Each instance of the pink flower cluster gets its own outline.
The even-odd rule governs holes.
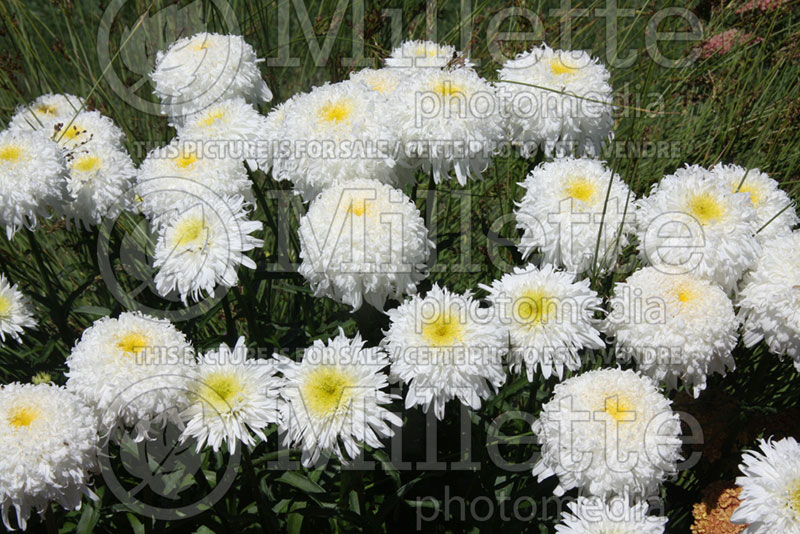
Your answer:
[[[766,12],[773,11],[781,7],[787,0],[751,0],[736,9],[736,13],[739,14],[751,11],[760,10],[758,11]]]
[[[701,57],[709,57],[716,54],[727,54],[733,47],[752,42],[759,42],[761,38],[734,28],[714,35],[699,47]]]

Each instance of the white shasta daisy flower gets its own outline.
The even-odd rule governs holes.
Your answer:
[[[281,138],[281,133],[286,115],[286,101],[273,107],[266,116],[262,126],[263,130],[261,136],[265,144],[265,148],[259,150],[257,155],[259,169],[266,173],[272,168],[278,155]],[[272,177],[277,180],[282,180],[275,171]]]
[[[24,531],[33,508],[43,514],[53,501],[69,510],[80,509],[82,495],[97,499],[88,486],[91,481],[90,472],[96,469],[97,441],[97,425],[93,412],[78,399],[63,388],[50,384],[37,385],[13,383],[0,386],[0,443],[3,453],[0,457],[0,499],[3,523],[8,530],[13,530],[9,515],[12,508],[16,511],[16,524]]]
[[[16,284],[10,285],[4,274],[0,273],[0,339],[5,343],[7,335],[19,342],[21,342],[20,334],[23,332],[23,328],[34,328],[37,324],[34,318],[29,301],[17,288]]]
[[[532,427],[541,445],[542,457],[534,467],[533,474],[540,481],[554,475],[559,479],[556,496],[577,487],[591,495],[600,497],[621,496],[644,499],[657,493],[661,482],[676,472],[681,448],[679,416],[672,411],[669,400],[659,391],[653,381],[630,370],[602,369],[581,374],[555,385],[553,396],[543,407],[539,418]]]
[[[508,331],[496,324],[489,310],[479,308],[479,302],[468,293],[456,294],[435,284],[425,297],[413,296],[398,307],[387,312],[390,319],[390,326],[382,343],[386,349],[392,362],[390,377],[393,382],[401,382],[409,385],[405,400],[406,409],[419,404],[424,412],[432,407],[437,418],[441,420],[444,416],[445,404],[453,398],[475,410],[480,409],[481,399],[486,399],[506,381],[506,375],[503,366],[503,358],[508,351]]]
[[[210,196],[194,203],[190,201],[176,206],[174,212],[168,213],[159,218],[160,228],[154,254],[154,267],[159,270],[154,279],[157,290],[163,297],[176,289],[185,304],[190,295],[194,301],[200,301],[203,292],[213,296],[215,286],[234,287],[238,281],[237,272],[239,264],[255,270],[256,263],[244,253],[262,245],[263,241],[248,234],[261,229],[261,221],[251,221],[247,219],[249,213],[241,196],[221,198]]]
[[[582,273],[589,271],[596,265],[601,271],[613,267],[620,252],[628,243],[628,235],[633,229],[633,195],[626,184],[600,160],[569,157],[539,164],[520,185],[526,189],[523,199],[518,203],[516,212],[517,226],[524,231],[518,248],[525,259],[535,250],[541,251],[544,262],[565,267],[569,272]]]
[[[57,145],[51,141],[34,132],[5,130],[0,133],[0,225],[5,225],[9,240],[23,226],[33,229],[37,226],[37,219],[51,216],[53,211],[61,212],[66,192],[65,181],[65,164],[64,159]]]
[[[579,368],[581,363],[578,353],[582,348],[597,349],[606,347],[596,329],[592,314],[601,308],[601,301],[596,292],[590,289],[588,279],[576,281],[574,274],[558,271],[550,264],[544,264],[540,270],[534,266],[520,267],[492,283],[491,287],[480,285],[489,292],[488,299],[500,324],[510,332],[509,366],[512,372],[520,372],[524,366],[529,380],[533,381],[534,372],[540,367],[544,378],[548,378],[553,374],[562,379],[565,367],[573,371]]]
[[[744,325],[743,340],[746,347],[752,347],[764,339],[771,353],[791,357],[797,370],[800,372],[800,230],[789,234],[777,236],[764,244],[762,253],[754,269],[746,274],[743,280],[737,302]]]
[[[387,99],[358,82],[346,81],[340,83],[323,85],[308,92],[296,95],[285,103],[281,128],[278,135],[281,145],[273,169],[273,175],[279,180],[290,180],[305,201],[311,200],[324,189],[338,182],[344,182],[360,177],[368,177],[383,183],[399,185],[411,177],[408,169],[399,169],[393,154],[399,149],[396,125],[380,119],[389,116]]]
[[[391,100],[392,118],[399,130],[404,149],[404,155],[410,163],[420,165],[425,172],[432,172],[435,183],[451,178],[451,172],[455,170],[455,177],[460,185],[465,185],[468,178],[479,179],[491,162],[505,136],[502,119],[494,87],[470,69],[458,68],[453,70],[428,69],[408,76],[396,91],[397,97]]]
[[[446,66],[455,59],[461,61],[465,67],[472,67],[473,63],[461,52],[456,50],[453,46],[439,44],[433,41],[409,40],[394,48],[385,61],[388,67],[400,69],[440,69]]]
[[[325,190],[311,203],[307,213],[300,220],[299,227],[301,264],[298,270],[306,279],[314,290],[315,296],[327,296],[358,309],[364,300],[379,310],[383,308],[387,298],[400,299],[403,295],[416,293],[416,284],[427,276],[427,260],[434,245],[429,239],[423,219],[413,202],[399,190],[373,180],[356,179],[333,186]]]
[[[95,408],[99,418],[101,435],[106,435],[119,424],[135,429],[135,440],[147,439],[149,431],[166,422],[180,422],[179,414],[187,405],[186,397],[189,368],[194,359],[193,350],[183,334],[168,321],[135,312],[124,312],[118,318],[102,317],[85,331],[67,359],[67,388],[81,397],[90,406]],[[116,433],[112,432],[111,439],[117,439]]]
[[[385,68],[377,69],[365,68],[357,71],[353,71],[350,75],[350,79],[354,82],[358,82],[364,84],[371,90],[389,98],[397,97],[395,91],[401,84],[407,75],[402,69]]]
[[[76,116],[61,120],[54,124],[51,134],[52,140],[58,143],[63,149],[70,150],[78,148],[103,146],[123,150],[124,132],[109,118],[96,111],[82,111]]]
[[[223,343],[219,347],[200,356],[196,365],[192,368],[189,400],[191,404],[182,415],[187,424],[181,439],[196,438],[198,453],[207,443],[216,453],[224,442],[232,455],[235,451],[238,442],[251,447],[256,443],[255,436],[265,441],[264,429],[271,423],[277,423],[278,417],[277,398],[281,380],[275,376],[275,369],[272,361],[248,358],[244,337],[240,337],[232,349]]]
[[[213,196],[223,197],[241,195],[249,202],[253,200],[250,181],[243,163],[237,159],[222,157],[214,151],[205,150],[205,145],[190,140],[184,141],[177,138],[165,146],[151,151],[140,165],[136,180],[136,192],[141,199],[140,206],[141,211],[150,218],[156,218],[186,203],[201,203],[206,199]]]
[[[285,433],[284,443],[289,446],[300,446],[302,450],[302,463],[307,466],[315,463],[321,454],[335,454],[342,461],[358,457],[363,442],[374,448],[382,448],[381,439],[394,435],[394,427],[402,426],[402,419],[386,408],[395,397],[383,391],[389,386],[384,369],[389,364],[385,354],[381,348],[364,348],[364,342],[358,334],[352,339],[347,338],[340,327],[339,335],[325,342],[317,339],[310,348],[305,349],[302,360],[298,363],[277,354],[279,370],[285,378],[280,394],[284,401],[281,405],[280,430]]]
[[[132,210],[134,197],[132,188],[136,169],[129,155],[124,149],[105,144],[100,143],[78,148],[67,156],[67,187],[68,195],[64,210],[68,219],[74,219],[88,228],[101,223],[107,217],[114,220],[123,210]]]
[[[663,534],[668,519],[664,517],[648,515],[648,503],[640,502],[631,505],[626,498],[613,498],[607,502],[601,498],[579,496],[576,501],[567,503],[568,511],[562,512],[561,524],[555,526],[557,534]]]
[[[540,148],[548,157],[554,153],[560,156],[572,154],[598,156],[604,144],[613,137],[612,88],[609,83],[610,73],[604,65],[584,51],[553,50],[543,43],[541,46],[519,54],[515,59],[507,61],[498,72],[498,89],[506,108],[507,124],[512,141],[518,144],[523,157],[531,157]]]
[[[9,130],[38,130],[45,132],[48,136],[52,134],[54,124],[67,122],[82,109],[83,99],[70,94],[47,94],[40,96],[32,102],[18,107],[9,123]]]
[[[749,523],[743,534],[800,534],[800,445],[792,436],[776,441],[763,439],[759,441],[760,450],[752,450],[744,453],[740,467],[743,476],[736,478],[736,485],[743,487],[740,497],[742,501],[730,518],[733,523]]]
[[[187,115],[201,111],[222,100],[241,97],[251,104],[257,105],[272,99],[272,93],[262,78],[258,65],[262,60],[257,57],[255,51],[241,36],[210,33],[199,33],[192,36],[179,39],[164,52],[157,52],[155,69],[151,76],[155,86],[155,94],[162,100],[161,112],[180,122]]]
[[[615,285],[610,312],[605,321],[606,332],[615,338],[617,359],[625,360],[634,359],[641,371],[659,382],[664,382],[669,389],[676,389],[679,377],[695,398],[706,388],[707,376],[716,373],[723,375],[736,368],[732,352],[738,341],[738,321],[731,301],[720,287],[706,280],[687,274],[668,274],[650,266],[632,273],[626,280]]]
[[[719,163],[710,169],[710,172],[732,191],[748,194],[756,212],[758,232],[755,236],[761,244],[777,235],[787,233],[800,221],[794,208],[793,203],[787,193],[780,189],[777,181],[758,169],[746,169],[735,164],[727,165]]]
[[[241,98],[220,101],[187,118],[183,126],[177,125],[178,137],[184,140],[191,140],[199,144],[204,143],[204,151],[217,150],[220,157],[228,157],[247,162],[252,168],[270,168],[265,164],[269,159],[268,151],[270,138],[264,136],[269,130],[266,118],[258,113],[254,107]],[[267,154],[261,154],[267,150]]]
[[[733,192],[706,169],[696,165],[687,166],[664,178],[654,186],[650,195],[636,202],[636,218],[640,257],[644,263],[670,273],[689,273],[714,281],[728,292],[732,292],[743,273],[754,266],[759,252],[759,247],[755,235],[758,228],[756,212],[747,194]]]

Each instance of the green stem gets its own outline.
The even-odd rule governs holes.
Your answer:
[[[244,461],[244,473],[248,483],[255,495],[257,508],[262,529],[264,532],[271,524],[268,505],[264,500],[264,497],[259,487],[257,475],[247,446],[242,445],[242,450]]]

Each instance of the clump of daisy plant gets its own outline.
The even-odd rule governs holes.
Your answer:
[[[317,339],[311,347],[305,348],[301,361],[296,361],[278,355],[278,368],[284,378],[280,393],[282,400],[280,407],[280,428],[285,436],[285,445],[300,447],[303,466],[314,465],[321,455],[335,455],[343,462],[356,458],[364,444],[374,448],[383,448],[382,439],[394,436],[394,427],[400,427],[403,421],[386,407],[396,396],[387,393],[388,379],[385,370],[389,363],[384,351],[378,347],[366,348],[359,334],[352,339],[345,336],[340,327],[339,335],[325,342]]]

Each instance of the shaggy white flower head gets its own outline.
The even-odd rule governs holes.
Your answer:
[[[490,163],[504,137],[503,122],[494,87],[470,69],[459,68],[452,70],[427,70],[406,77],[405,81],[397,90],[398,98],[392,100],[393,121],[397,123],[403,143],[405,155],[410,162],[421,166],[425,172],[432,172],[435,183],[452,178],[450,173],[454,170],[459,185],[465,185],[468,178],[479,179]]]
[[[589,272],[595,265],[602,271],[614,265],[621,249],[628,244],[628,234],[633,230],[633,195],[625,183],[600,160],[569,157],[539,164],[520,185],[526,189],[524,197],[516,206],[517,227],[524,230],[518,248],[525,259],[535,250],[541,251],[544,261],[577,273]],[[598,233],[601,241],[598,248]]]
[[[77,149],[67,155],[67,189],[68,195],[64,210],[68,219],[73,219],[87,228],[101,223],[106,217],[114,219],[124,210],[133,210],[134,203],[132,184],[136,175],[136,169],[129,155],[124,149],[105,144],[100,143]]]
[[[199,202],[211,196],[231,196],[242,195],[248,203],[253,200],[251,189],[252,185],[242,162],[234,158],[222,157],[214,150],[205,150],[205,145],[189,140],[185,141],[177,138],[165,146],[151,151],[140,166],[136,179],[136,192],[141,199],[139,207],[146,216],[155,218],[175,209],[176,205]]]
[[[761,244],[780,234],[788,233],[800,221],[790,198],[787,193],[780,189],[777,181],[758,169],[746,169],[735,164],[727,165],[719,163],[710,169],[711,173],[734,192],[748,194],[756,212],[758,232],[756,236]]]
[[[177,290],[185,305],[189,296],[196,301],[200,301],[203,292],[213,296],[215,286],[234,287],[238,282],[237,272],[239,264],[255,270],[256,263],[244,253],[262,245],[263,241],[249,234],[262,228],[262,222],[248,220],[249,213],[241,196],[220,198],[211,196],[194,203],[190,202],[177,206],[174,212],[166,214],[158,220],[161,224],[154,254],[154,267],[160,269],[154,279],[158,293],[163,296]]]
[[[752,347],[764,339],[771,352],[781,357],[788,356],[792,358],[796,368],[800,373],[800,230],[790,234],[778,236],[764,245],[762,253],[755,268],[745,275],[737,302],[744,325],[743,340],[746,347]]]
[[[30,304],[28,300],[17,288],[16,284],[10,285],[4,274],[0,273],[0,339],[5,343],[7,335],[19,342],[21,342],[20,334],[23,332],[23,328],[34,328],[36,324]]]
[[[51,133],[51,139],[67,150],[72,150],[78,148],[103,146],[122,150],[123,143],[125,136],[123,131],[109,118],[96,111],[82,111],[76,117],[72,117],[56,122]]]
[[[434,245],[428,238],[428,233],[418,209],[410,199],[399,190],[373,180],[357,179],[327,188],[311,203],[307,213],[300,219],[299,228],[301,265],[297,271],[306,278],[317,296],[326,296],[359,309],[364,301],[382,310],[387,298],[400,299],[403,295],[416,293],[416,284],[427,276],[427,261]]]
[[[151,76],[155,84],[155,94],[162,100],[161,111],[179,122],[185,116],[202,110],[222,100],[240,97],[255,105],[272,100],[272,94],[267,85],[262,79],[258,64],[262,59],[257,58],[255,51],[241,36],[210,33],[200,33],[177,40],[164,52],[157,52],[155,69]]]
[[[696,165],[687,166],[664,178],[654,186],[650,195],[636,202],[636,218],[640,257],[644,263],[669,273],[690,273],[713,281],[731,293],[744,272],[755,265],[759,251],[755,233],[758,229],[756,212],[747,194],[733,192],[706,169]]]
[[[736,368],[732,352],[737,343],[739,323],[730,300],[720,287],[706,280],[687,274],[666,274],[650,266],[634,272],[626,281],[615,284],[614,296],[611,300],[611,310],[605,322],[605,330],[616,339],[616,356],[623,361],[634,359],[641,371],[659,382],[664,382],[669,389],[676,389],[679,377],[696,399],[706,387],[707,376],[716,373],[723,375]]]
[[[53,211],[59,212],[63,207],[63,203],[66,192],[65,181],[65,164],[64,159],[57,145],[51,141],[34,132],[5,130],[0,133],[0,225],[5,225],[9,240],[23,226],[33,229],[37,227],[37,219],[51,216]]]
[[[488,299],[492,304],[496,318],[503,327],[508,329],[510,336],[509,366],[512,372],[520,372],[524,366],[529,380],[533,381],[534,372],[539,368],[546,379],[554,374],[561,378],[565,367],[573,371],[579,368],[581,363],[578,351],[585,348],[598,349],[606,347],[594,325],[593,313],[601,308],[601,301],[596,292],[590,289],[588,279],[576,281],[574,274],[558,271],[550,264],[544,264],[540,270],[534,266],[520,267],[492,283],[491,287],[480,285],[489,292]]]
[[[388,352],[392,363],[390,377],[393,382],[401,382],[409,385],[405,403],[407,409],[419,404],[425,413],[432,407],[437,418],[441,420],[444,416],[445,404],[453,398],[475,410],[480,409],[481,399],[486,399],[506,381],[503,358],[508,352],[508,331],[497,325],[488,310],[479,308],[479,302],[468,293],[456,294],[435,284],[425,297],[413,296],[398,307],[387,312],[391,322],[382,344]]]
[[[759,441],[760,450],[746,451],[743,456],[740,468],[743,475],[736,479],[736,484],[742,487],[740,498],[742,502],[732,514],[731,521],[735,523],[749,523],[748,527],[744,530],[744,534],[800,534],[800,445],[792,436],[776,441],[763,439]]]
[[[456,50],[453,46],[439,44],[433,41],[409,40],[392,50],[391,54],[386,58],[385,62],[388,67],[403,69],[440,69],[455,61],[466,67],[472,67],[473,63],[461,52]]]
[[[97,499],[87,486],[91,480],[89,472],[95,469],[97,449],[97,423],[90,409],[63,388],[50,384],[37,385],[13,383],[0,386],[0,443],[3,453],[0,457],[0,501],[2,505],[2,520],[7,530],[13,530],[9,516],[10,508],[16,509],[16,524],[25,531],[32,508],[43,514],[51,502],[56,502],[68,510],[80,509],[82,494]]]
[[[205,144],[205,152],[213,147],[220,152],[220,157],[228,157],[247,162],[251,167],[268,170],[272,160],[269,156],[269,141],[275,138],[274,130],[270,131],[268,120],[242,98],[222,100],[187,118],[183,126],[177,125],[178,138]],[[272,133],[269,138],[264,135]]]
[[[32,102],[18,107],[9,123],[9,130],[41,130],[49,135],[53,132],[53,124],[67,122],[81,110],[84,100],[71,94],[43,94]]]
[[[149,431],[166,422],[180,422],[179,414],[186,406],[186,396],[189,365],[194,359],[194,352],[183,334],[168,321],[135,312],[124,312],[117,318],[103,317],[85,331],[67,359],[67,388],[85,400],[88,405],[95,408],[100,421],[100,433],[106,436],[118,424],[134,428],[136,441],[147,438]],[[111,432],[111,439],[117,439],[116,433]]]
[[[542,446],[542,457],[534,467],[533,474],[540,481],[554,475],[559,479],[556,496],[577,487],[591,495],[606,498],[610,496],[625,496],[642,499],[657,494],[660,484],[669,475],[676,473],[681,448],[679,416],[671,410],[670,402],[658,389],[653,381],[630,370],[602,369],[587,372],[555,385],[553,396],[543,407],[539,418],[533,425],[533,430]]]
[[[282,125],[278,135],[281,145],[272,171],[278,180],[290,180],[305,201],[311,200],[324,189],[338,182],[345,182],[360,177],[367,177],[392,185],[398,185],[409,179],[410,173],[398,168],[394,155],[400,148],[395,124],[380,119],[391,115],[386,99],[361,83],[347,81],[319,86],[309,92],[296,95],[285,103]]]
[[[499,71],[497,85],[506,107],[507,126],[512,140],[517,144],[523,157],[531,157],[540,148],[548,157],[554,153],[559,156],[571,154],[597,156],[605,143],[613,137],[612,88],[609,83],[610,74],[604,65],[584,51],[553,50],[544,44],[518,55],[515,59],[507,61]]]
[[[385,354],[381,348],[364,348],[364,342],[358,334],[352,339],[347,338],[340,327],[339,335],[325,342],[318,340],[305,350],[301,362],[277,355],[279,369],[285,378],[280,394],[284,401],[280,407],[281,416],[279,426],[285,436],[284,441],[287,446],[299,446],[302,450],[302,463],[307,466],[315,463],[321,454],[335,454],[341,461],[356,458],[363,443],[375,448],[383,447],[380,439],[395,435],[392,426],[400,427],[403,420],[384,406],[397,397],[384,391],[388,386],[387,376],[383,370],[389,364]]]
[[[607,502],[600,498],[579,496],[576,501],[567,503],[568,511],[562,513],[561,524],[555,526],[557,534],[663,534],[668,518],[648,515],[648,505],[645,501],[631,505],[626,498],[613,498]]]
[[[387,98],[396,97],[395,91],[401,85],[407,74],[402,69],[385,68],[377,69],[365,68],[360,70],[351,72],[350,79],[354,82],[365,84],[369,89],[382,95]]]
[[[189,399],[191,403],[181,416],[187,423],[180,440],[196,439],[198,453],[207,443],[216,453],[225,442],[231,454],[235,452],[238,441],[248,447],[256,444],[255,436],[265,441],[264,429],[271,423],[278,423],[277,398],[281,380],[275,376],[275,369],[272,361],[248,358],[244,337],[240,337],[233,349],[222,343],[217,350],[212,350],[199,357],[197,365],[192,368]]]

